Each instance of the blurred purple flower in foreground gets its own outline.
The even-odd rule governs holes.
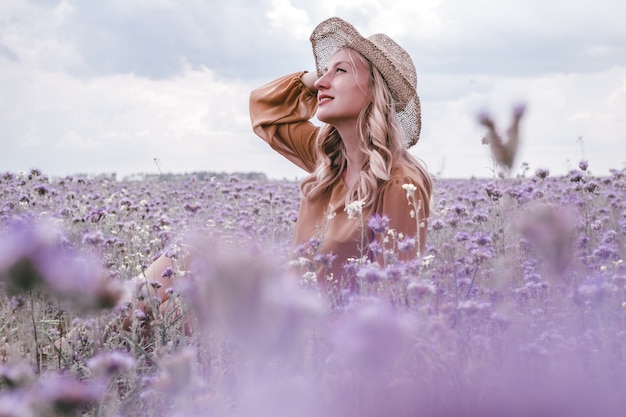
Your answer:
[[[20,388],[31,384],[35,379],[35,375],[32,368],[25,362],[18,362],[13,364],[4,364],[0,365],[0,381],[10,388]],[[0,417],[2,414],[0,411]]]
[[[554,273],[562,275],[571,263],[573,258],[574,224],[574,213],[569,209],[565,207],[554,207],[545,205],[537,207],[529,212],[527,216],[523,218],[520,227],[522,235],[532,246],[535,250],[544,260]]]
[[[120,373],[126,372],[132,369],[135,365],[135,360],[126,354],[116,351],[104,352],[90,359],[87,363],[88,367],[92,369],[96,374],[107,377],[114,376]]]
[[[194,279],[188,281],[182,292],[202,323],[213,331],[224,332],[235,342],[256,355],[283,349],[287,349],[300,338],[304,323],[317,318],[323,311],[323,306],[318,298],[301,290],[294,279],[287,277],[282,266],[266,253],[249,248],[233,246],[215,242],[205,238],[193,239],[192,261],[190,267]]]
[[[40,377],[35,395],[40,409],[47,415],[46,411],[50,410],[60,415],[66,416],[77,415],[85,408],[97,402],[101,399],[103,393],[103,389],[99,384],[87,381],[82,381],[73,377],[67,376],[60,374],[51,374]]]
[[[43,288],[61,299],[69,301],[77,308],[88,310],[115,307],[122,293],[122,289],[118,282],[108,279],[96,261],[72,252],[64,247],[62,234],[54,227],[45,223],[28,223],[11,226],[6,233],[0,236],[0,280],[6,283],[9,294],[26,293],[37,288]]]

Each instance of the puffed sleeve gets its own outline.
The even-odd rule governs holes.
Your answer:
[[[250,116],[254,132],[274,149],[293,163],[308,172],[313,172],[316,165],[314,150],[314,142],[319,128],[309,121],[315,113],[317,106],[317,99],[315,94],[303,84],[300,78],[304,71],[284,76],[252,91],[250,97]]]
[[[422,253],[425,247],[427,235],[427,224],[430,208],[430,191],[427,185],[418,178],[410,176],[405,176],[391,179],[383,185],[377,205],[376,212],[381,214],[386,214],[389,218],[389,228],[407,237],[416,239],[416,244],[419,244],[420,253]],[[417,246],[416,250],[409,253],[405,253],[401,258],[414,258],[417,253]],[[402,186],[406,185],[414,187],[414,191],[408,190]],[[407,196],[411,193],[411,199]]]

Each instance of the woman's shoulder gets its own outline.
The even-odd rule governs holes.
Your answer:
[[[427,171],[426,167],[418,161],[412,158],[410,159],[404,159],[396,163],[392,168],[389,179],[382,185],[385,188],[392,188],[401,187],[406,184],[411,184],[417,187],[424,188],[430,190],[432,181],[430,176]]]
[[[392,168],[390,178],[379,186],[378,193],[374,207],[377,212],[386,213],[391,217],[398,219],[403,219],[411,212],[406,210],[406,202],[412,201],[412,204],[420,204],[423,211],[423,217],[428,217],[429,213],[429,208],[432,192],[432,180],[424,165],[410,160],[395,164]],[[422,203],[415,203],[418,201]]]

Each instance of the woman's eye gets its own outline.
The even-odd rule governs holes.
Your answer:
[[[341,68],[337,68],[336,71],[339,72],[344,72],[345,74],[346,70]]]

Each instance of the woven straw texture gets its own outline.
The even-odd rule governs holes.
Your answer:
[[[396,105],[396,117],[404,131],[404,143],[407,148],[413,146],[419,139],[421,128],[421,110],[420,103],[416,88],[417,82],[416,71],[410,56],[402,47],[386,35],[378,34],[365,38],[349,23],[337,17],[333,17],[322,22],[315,28],[310,38],[312,44],[318,76],[322,76],[322,71],[329,60],[339,49],[347,47],[360,53],[376,67],[389,86]]]

